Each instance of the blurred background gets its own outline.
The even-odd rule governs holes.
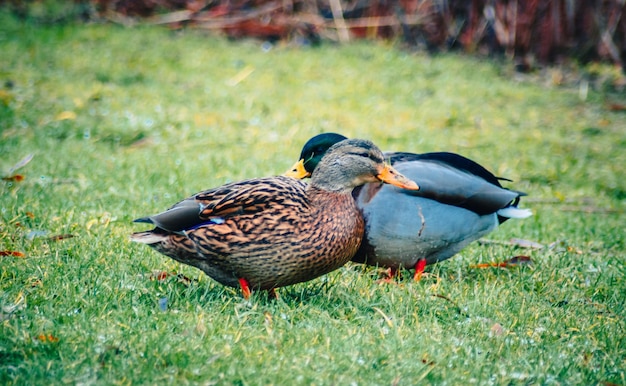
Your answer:
[[[200,28],[235,38],[252,37],[270,41],[287,41],[305,44],[318,44],[324,41],[346,42],[356,39],[395,39],[408,48],[417,48],[435,51],[458,50],[486,55],[503,55],[512,60],[519,71],[530,71],[537,64],[555,64],[572,57],[584,63],[601,60],[626,68],[626,4],[620,0],[530,0],[526,1],[508,0],[357,0],[349,1],[335,0],[313,1],[281,0],[231,0],[212,1],[204,0],[84,0],[66,1],[44,0],[17,1],[3,0],[0,4],[7,3],[20,17],[36,19],[43,23],[65,22],[72,19],[88,21],[106,20],[124,24],[142,23],[161,24],[173,29],[184,28]]]

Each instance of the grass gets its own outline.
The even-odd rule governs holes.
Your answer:
[[[626,384],[626,275],[624,235],[626,140],[625,113],[608,109],[607,104],[626,102],[609,80],[621,77],[610,68],[599,66],[601,75],[573,67],[566,76],[591,79],[589,94],[582,98],[575,81],[551,82],[561,70],[552,69],[520,79],[506,64],[451,54],[430,56],[402,51],[384,43],[312,48],[279,46],[266,50],[259,41],[230,42],[198,33],[98,25],[38,25],[19,21],[0,11],[0,170],[4,176],[22,158],[33,153],[33,160],[18,171],[25,180],[0,182],[0,250],[22,252],[25,256],[0,256],[0,383],[5,384],[350,384]],[[281,289],[275,302],[260,292],[245,302],[237,290],[220,286],[196,270],[178,264],[128,240],[129,233],[140,228],[131,219],[161,210],[196,191],[235,180],[281,173],[294,163],[305,140],[323,130],[369,138],[385,149],[420,152],[446,150],[462,153],[515,182],[507,185],[530,193],[524,204],[536,213],[531,219],[508,222],[488,237],[499,242],[519,237],[551,246],[540,250],[521,250],[505,243],[472,244],[453,259],[426,269],[429,274],[418,284],[405,278],[396,285],[377,285],[377,270],[351,264],[320,279]],[[475,269],[470,265],[504,260],[519,254],[531,255],[534,265],[511,269]],[[153,271],[173,271],[191,278],[190,283],[171,276],[161,281],[149,279]],[[57,235],[75,236],[54,241]]]

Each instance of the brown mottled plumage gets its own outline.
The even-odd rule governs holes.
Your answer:
[[[241,285],[246,297],[248,288],[268,290],[313,279],[340,267],[350,260],[360,246],[364,227],[363,219],[350,193],[354,187],[370,182],[382,181],[410,189],[417,189],[417,185],[384,164],[382,152],[368,140],[345,140],[332,147],[320,162],[308,185],[296,179],[282,176],[247,180],[229,184],[199,193],[178,203],[163,213],[136,220],[157,225],[152,231],[133,233],[131,240],[147,244],[159,252],[183,263],[195,266],[217,281],[228,286]]]

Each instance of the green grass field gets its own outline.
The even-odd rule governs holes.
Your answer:
[[[457,55],[409,53],[380,42],[339,47],[327,43],[318,48],[279,46],[266,50],[259,41],[230,42],[198,33],[101,25],[40,26],[19,22],[0,10],[0,174],[0,249],[6,256],[0,256],[0,384],[312,384],[323,385],[494,384],[626,384],[626,220],[626,113],[608,106],[626,104],[618,70],[603,66],[545,70],[525,77],[512,73],[511,65]],[[256,292],[247,302],[236,289],[222,287],[197,270],[179,264],[129,240],[129,233],[146,228],[132,219],[162,210],[192,193],[234,180],[280,174],[295,162],[306,139],[325,130],[371,139],[385,150],[458,152],[515,181],[505,185],[530,194],[523,204],[536,214],[527,220],[509,221],[488,237],[493,243],[473,244],[451,260],[427,268],[427,276],[415,284],[408,274],[396,285],[377,284],[378,270],[352,264],[321,278],[279,290],[278,301]],[[505,261],[515,255],[530,255],[531,266],[478,269],[475,264]],[[544,249],[522,249],[506,242],[515,237],[544,244]],[[191,280],[170,276],[154,281],[153,271],[176,272]],[[10,169],[30,153],[33,159],[20,169]],[[587,78],[588,93],[577,82]]]

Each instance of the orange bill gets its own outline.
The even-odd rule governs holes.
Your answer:
[[[295,163],[286,173],[285,171],[284,176],[290,177],[298,179],[303,179],[311,176],[311,173],[310,173],[305,169],[304,164],[304,159],[302,159]]]
[[[401,174],[392,167],[386,164],[383,169],[376,177],[383,182],[405,189],[412,190],[419,190],[419,186],[413,181]]]

